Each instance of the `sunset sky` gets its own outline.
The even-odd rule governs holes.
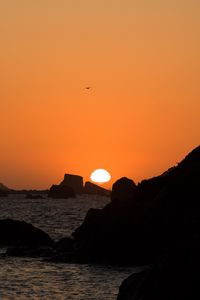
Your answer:
[[[137,182],[144,178],[158,175],[181,160],[187,153],[200,144],[200,0],[69,0],[0,0],[0,135],[1,139],[0,156],[0,181],[13,188],[49,188],[51,184],[61,182],[64,173],[80,174],[87,180],[94,169],[105,168],[112,174],[112,182],[122,176],[130,177]],[[91,89],[84,88],[91,85]]]

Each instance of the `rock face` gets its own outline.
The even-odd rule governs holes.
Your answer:
[[[99,195],[104,196],[109,196],[110,192],[107,190],[95,184],[90,182],[86,182],[85,184],[84,191],[85,194]]]
[[[76,194],[82,194],[83,192],[83,177],[82,177],[78,175],[65,174],[64,176],[64,180],[58,185],[52,185],[52,186],[49,191],[48,196],[48,197],[56,199],[61,198],[75,198]]]
[[[73,234],[74,251],[70,252],[70,261],[75,261],[105,263],[118,263],[139,265],[152,263],[156,258],[179,242],[186,241],[186,236],[200,236],[200,146],[193,151],[177,166],[159,176],[142,182],[136,186],[123,178],[113,186],[112,202],[101,209],[90,209],[83,223]],[[125,182],[125,186],[131,186],[130,193],[123,192],[123,188],[116,188]],[[69,257],[67,252],[63,256],[65,262]],[[62,262],[62,255],[60,259]]]
[[[68,186],[62,185],[52,185],[52,186],[49,191],[48,196],[48,197],[56,199],[61,199],[74,198],[75,196],[75,194],[73,188]]]
[[[123,281],[120,287],[117,300],[173,300],[181,299],[183,300],[190,299],[200,299],[200,271],[199,240],[197,243],[190,240],[191,244],[185,245],[179,245],[174,251],[162,256],[147,270],[137,274],[133,274]]]
[[[83,193],[83,177],[78,175],[65,174],[64,176],[64,180],[60,183],[60,186],[64,186],[71,187],[74,191],[76,194],[80,194]]]
[[[129,179],[125,177],[122,178],[118,180],[113,184],[111,196],[111,201],[124,201],[129,200],[133,198],[135,189],[136,189],[136,185],[133,180]]]
[[[0,189],[0,197],[7,197],[8,195],[7,191]]]
[[[54,243],[52,239],[43,231],[37,228],[30,224],[23,221],[17,221],[10,219],[3,219],[5,220],[0,220],[0,245],[7,246],[29,246],[33,247],[38,246],[53,246]]]

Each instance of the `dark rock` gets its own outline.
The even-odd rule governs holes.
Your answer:
[[[48,196],[48,197],[56,199],[62,198],[65,199],[69,198],[73,198],[75,197],[75,193],[72,187],[67,186],[63,185],[52,185],[52,186],[49,191]]]
[[[0,189],[0,197],[7,197],[8,196],[8,192],[7,192],[4,190]]]
[[[104,196],[108,196],[110,195],[110,191],[95,184],[90,182],[86,182],[85,184],[84,191],[85,194],[99,195]]]
[[[125,201],[133,198],[135,189],[136,189],[136,185],[133,180],[129,179],[125,177],[122,178],[118,180],[113,184],[111,196],[111,201]]]
[[[170,253],[163,255],[148,269],[140,273],[132,275],[122,282],[117,299],[118,300],[170,300],[175,300],[179,299],[183,300],[194,299],[200,299],[200,270],[199,241],[197,245],[196,242],[190,238],[186,247],[180,246],[174,249]]]
[[[52,247],[44,246],[39,246],[37,247],[11,247],[7,249],[6,254],[7,256],[22,257],[40,257],[44,258],[51,257],[55,255],[55,251]]]
[[[76,194],[80,194],[83,193],[83,177],[78,175],[66,174],[64,175],[64,179],[60,184],[60,186],[64,186],[71,187],[74,191]]]
[[[76,193],[77,194],[87,194],[94,195],[109,196],[111,192],[97,185],[90,182],[86,182],[84,187],[83,184],[83,177],[78,175],[66,174],[64,176],[64,180],[58,185],[53,185],[50,190],[49,193],[49,197],[56,198],[65,198],[74,197]],[[69,192],[73,190],[74,196]],[[68,193],[70,193],[70,196],[68,196]]]
[[[37,195],[27,194],[25,198],[28,199],[44,199],[44,197],[40,195]]]
[[[76,259],[74,259],[74,257],[76,250],[76,246],[73,239],[69,237],[65,237],[67,238],[62,238],[62,239],[55,243],[54,248],[53,248],[55,252],[54,256],[53,256],[46,261],[61,262],[66,262],[70,263],[79,261],[78,260],[78,256],[76,261]]]
[[[63,238],[57,242],[55,243],[54,248],[58,253],[69,252],[73,251],[74,249],[74,241],[73,239],[69,237],[64,237],[66,238]]]
[[[9,219],[3,219],[5,220],[0,220],[0,245],[7,246],[31,246],[29,247],[36,246],[53,246],[54,244],[53,240],[43,231],[37,228],[30,224],[23,221],[17,221]]]

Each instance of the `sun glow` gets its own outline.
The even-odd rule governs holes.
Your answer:
[[[93,182],[100,183],[105,183],[109,181],[110,181],[111,177],[111,176],[108,171],[107,171],[104,169],[98,169],[94,171],[93,171],[90,177],[90,178]]]

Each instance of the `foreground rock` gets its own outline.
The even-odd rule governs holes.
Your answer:
[[[30,224],[23,221],[17,221],[10,219],[3,219],[5,220],[0,220],[0,245],[3,246],[33,247],[46,246],[53,246],[54,244],[53,240],[52,240],[48,234]]]
[[[198,240],[198,243],[194,237],[193,241],[190,237],[188,240],[188,245],[180,245],[165,255],[161,256],[152,267],[140,273],[132,275],[125,280],[120,287],[117,300],[174,300],[180,299],[182,300],[195,299],[200,299],[200,258],[199,253],[200,249]]]
[[[191,235],[200,233],[200,147],[198,147],[187,156],[178,166],[171,169],[160,176],[147,180],[143,181],[136,187],[133,182],[123,178],[113,186],[112,198],[112,202],[102,209],[90,209],[87,214],[85,219],[81,226],[74,231],[73,236],[74,238],[71,247],[72,251],[66,251],[59,256],[59,261],[79,261],[87,263],[91,262],[100,263],[118,263],[139,265],[152,263],[156,258],[164,253],[178,241],[184,240],[186,233]],[[120,188],[121,183],[125,186]],[[116,186],[120,187],[118,191]]]

